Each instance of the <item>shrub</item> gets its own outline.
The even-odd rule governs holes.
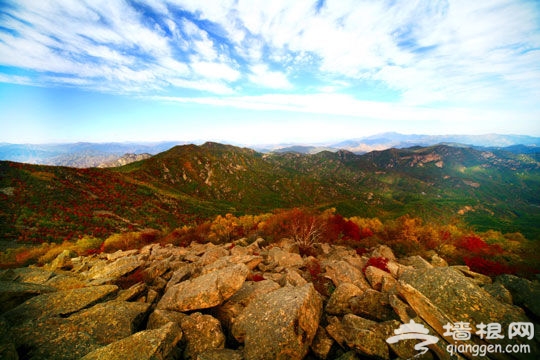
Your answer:
[[[365,271],[369,266],[373,266],[384,271],[389,272],[388,266],[388,259],[387,259],[383,257],[371,257],[367,262],[363,269],[362,270],[365,275]]]
[[[475,235],[467,235],[460,239],[458,246],[470,252],[475,253],[480,253],[486,251],[488,248],[488,244],[482,240],[479,236]]]
[[[511,274],[515,272],[514,268],[510,266],[477,256],[471,257],[465,257],[464,260],[466,265],[473,271],[486,275],[491,276],[495,276],[503,274]]]
[[[104,252],[113,252],[119,250],[124,250],[135,249],[158,241],[161,234],[158,230],[150,229],[146,229],[138,232],[130,232],[114,234],[107,238],[104,243],[102,247]]]

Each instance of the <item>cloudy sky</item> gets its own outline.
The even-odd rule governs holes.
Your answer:
[[[1,0],[0,5],[0,142],[29,143],[80,141],[107,141],[212,140],[246,144],[281,142],[320,142],[356,138],[386,131],[433,134],[513,133],[540,136],[540,2],[533,0],[424,1],[380,0],[271,0]]]

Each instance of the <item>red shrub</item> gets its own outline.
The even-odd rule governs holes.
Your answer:
[[[389,270],[387,266],[388,264],[388,259],[387,259],[383,257],[373,257],[368,260],[368,261],[364,267],[363,270],[364,274],[368,266],[373,266],[387,272],[389,272]]]
[[[463,258],[466,264],[473,271],[486,275],[491,276],[495,276],[503,274],[515,273],[515,269],[507,265],[503,264],[487,259],[477,256]]]
[[[484,242],[481,238],[475,235],[467,235],[469,236],[465,236],[460,240],[459,245],[462,248],[474,253],[479,253],[487,250],[489,246],[488,244]]]

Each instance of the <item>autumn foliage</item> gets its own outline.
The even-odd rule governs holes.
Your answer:
[[[212,220],[200,221],[171,230],[147,229],[123,232],[101,237],[93,235],[79,236],[59,244],[49,243],[28,247],[21,247],[0,252],[0,266],[7,267],[49,262],[66,248],[80,255],[89,255],[138,248],[151,243],[171,244],[185,247],[193,242],[222,244],[229,243],[231,249],[235,241],[243,238],[249,243],[261,237],[268,244],[284,238],[292,239],[298,246],[300,253],[305,256],[316,255],[320,248],[318,244],[326,243],[350,247],[362,256],[371,248],[380,244],[388,245],[398,257],[419,255],[430,258],[435,252],[452,264],[467,264],[472,270],[492,276],[503,273],[516,273],[527,276],[535,272],[538,265],[537,247],[518,233],[505,234],[495,231],[478,233],[460,224],[442,224],[426,223],[421,219],[406,215],[392,220],[382,221],[377,218],[344,217],[331,208],[324,211],[301,208],[293,208],[257,215],[246,215],[238,216],[231,214],[219,215]],[[368,260],[368,264],[387,271],[384,259],[374,258]],[[317,275],[316,266],[307,270],[315,280],[320,282],[321,291],[325,285]]]

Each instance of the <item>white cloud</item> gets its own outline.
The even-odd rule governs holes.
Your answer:
[[[95,89],[136,91],[176,86],[197,89],[191,85],[200,81],[199,88],[219,94],[230,93],[234,83],[236,90],[258,85],[262,88],[297,90],[304,93],[316,88],[329,92],[345,92],[367,81],[397,92],[403,102],[412,105],[443,103],[486,104],[490,102],[533,102],[540,94],[540,52],[534,49],[540,48],[540,9],[534,2],[506,0],[473,3],[461,0],[424,2],[414,1],[391,2],[346,0],[328,1],[318,10],[316,0],[225,0],[208,3],[197,0],[135,1],[145,9],[153,9],[154,13],[146,13],[126,1],[91,0],[83,1],[57,0],[43,1],[21,0],[9,7],[0,18],[1,26],[12,31],[0,31],[0,64],[40,72],[46,75],[34,77],[36,83],[57,76],[60,81],[70,78]],[[184,18],[172,9],[182,9],[190,14]]]
[[[251,73],[249,76],[249,79],[252,83],[260,85],[267,88],[278,89],[290,89],[293,87],[287,78],[285,74],[279,71],[275,71],[269,70],[267,65],[263,64],[258,64],[250,67]]]

